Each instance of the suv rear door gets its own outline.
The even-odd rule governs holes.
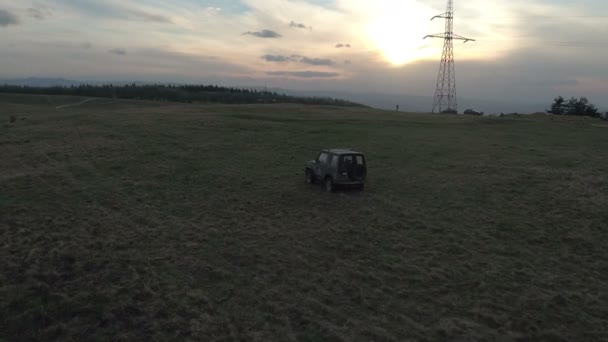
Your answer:
[[[348,177],[351,181],[364,181],[366,177],[366,168],[365,157],[361,154],[346,154],[340,157],[339,170],[338,170],[340,174],[347,173]]]
[[[318,157],[317,159],[317,163],[315,164],[315,168],[314,172],[317,177],[323,178],[327,172],[330,155],[328,152],[321,152]]]

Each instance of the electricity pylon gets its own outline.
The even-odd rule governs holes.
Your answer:
[[[455,66],[453,40],[463,40],[465,43],[469,41],[476,41],[473,39],[467,38],[453,33],[453,21],[454,17],[453,4],[453,0],[448,0],[447,9],[445,13],[435,16],[431,20],[441,18],[446,20],[444,33],[428,35],[423,38],[440,38],[444,39],[443,53],[438,76],[432,112],[435,113],[440,113],[444,111],[457,111],[456,85],[455,76]]]

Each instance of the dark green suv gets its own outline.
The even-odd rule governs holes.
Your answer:
[[[321,151],[316,160],[308,161],[305,166],[305,179],[308,184],[313,184],[317,182],[322,182],[326,191],[330,192],[334,190],[338,187],[354,187],[363,190],[364,188],[367,172],[365,157],[363,153],[354,151],[349,149],[330,149]]]

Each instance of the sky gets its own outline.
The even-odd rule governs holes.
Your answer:
[[[433,96],[443,43],[441,39],[423,39],[426,35],[444,32],[444,20],[430,18],[445,11],[446,0],[129,0],[0,0],[0,79],[31,77],[52,77],[94,81],[127,81],[208,83],[248,87],[262,86],[304,90],[401,94]],[[455,41],[457,90],[460,97],[509,101],[529,101],[550,102],[556,96],[586,96],[600,105],[608,105],[608,69],[605,56],[608,51],[608,3],[604,0],[502,0],[455,0],[454,33],[476,39],[475,43]]]

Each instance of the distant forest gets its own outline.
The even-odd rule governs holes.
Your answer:
[[[125,99],[147,100],[168,102],[199,103],[246,104],[262,103],[266,104],[273,103],[291,103],[311,105],[322,105],[364,107],[364,105],[344,100],[320,97],[299,97],[263,90],[224,87],[213,85],[140,85],[136,84],[126,85],[84,85],[65,87],[37,87],[6,85],[0,85],[0,93],[13,93],[47,95],[62,95]]]

